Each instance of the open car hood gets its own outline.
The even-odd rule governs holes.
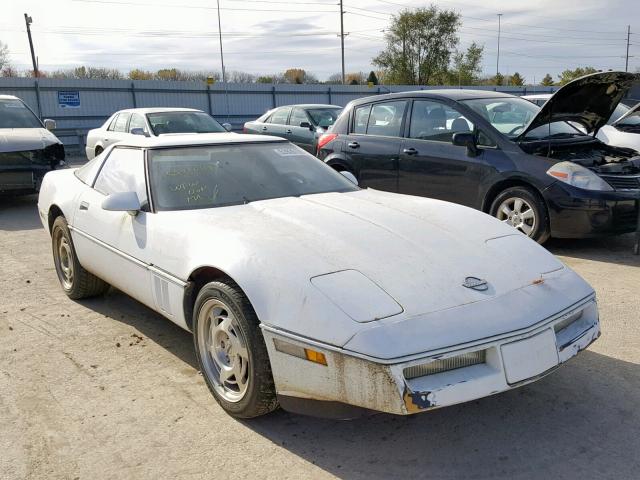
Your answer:
[[[561,88],[543,105],[538,113],[528,124],[518,138],[523,139],[527,133],[534,129],[551,122],[564,121],[576,122],[582,126],[587,134],[595,134],[601,127],[605,125],[620,101],[626,94],[635,82],[640,81],[640,75],[624,72],[604,72],[589,75],[579,78],[567,84]]]
[[[629,117],[634,115],[638,115],[640,110],[640,103],[638,103],[627,112],[619,118],[612,123],[613,126],[615,126],[622,122]]]

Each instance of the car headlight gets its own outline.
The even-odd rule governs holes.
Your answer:
[[[606,182],[601,178],[590,170],[578,164],[568,161],[563,161],[552,166],[546,173],[558,180],[573,186],[587,190],[608,191],[612,191],[613,187]]]

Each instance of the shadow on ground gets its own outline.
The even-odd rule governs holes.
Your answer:
[[[542,478],[549,476],[555,479],[635,478],[640,464],[640,414],[636,406],[640,403],[640,366],[586,350],[553,374],[531,385],[481,400],[409,417],[400,417],[383,414],[351,421],[334,421],[296,415],[281,411],[242,424],[305,460],[342,479],[436,478],[441,479]],[[191,335],[117,290],[112,290],[105,298],[82,301],[85,306],[113,319],[130,325],[197,370]]]
[[[585,239],[551,239],[543,245],[550,251],[556,255],[587,260],[596,261],[626,265],[640,265],[640,255],[634,255],[633,250],[635,242],[635,234],[628,234],[616,236]]]
[[[0,231],[11,231],[30,230],[42,228],[37,209],[37,195],[14,196],[0,196]]]

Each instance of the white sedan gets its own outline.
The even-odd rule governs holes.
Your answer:
[[[103,293],[112,285],[194,334],[195,349],[204,379],[219,404],[232,415],[247,418],[269,413],[279,405],[291,411],[346,418],[373,411],[405,415],[476,399],[526,384],[544,376],[591,344],[600,334],[595,292],[583,279],[539,245],[498,220],[470,208],[435,200],[358,188],[349,174],[341,175],[311,155],[281,138],[251,135],[215,134],[196,136],[135,137],[115,145],[82,167],[47,173],[40,192],[38,208],[44,227],[51,234],[55,267],[64,292],[74,300]]]
[[[229,123],[220,124],[212,117],[203,111],[187,108],[136,108],[117,111],[111,115],[103,125],[98,128],[90,130],[87,134],[85,150],[86,156],[90,160],[101,153],[109,146],[135,135],[148,136],[159,136],[164,134],[187,133],[210,133],[230,131],[232,127]]]

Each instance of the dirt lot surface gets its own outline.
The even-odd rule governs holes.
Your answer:
[[[632,256],[632,236],[586,241],[551,241],[547,247],[591,282],[599,296],[603,335],[591,348],[553,374],[529,386],[478,401],[408,418],[380,415],[345,423],[293,415],[282,411],[251,421],[237,421],[224,414],[210,395],[197,368],[190,335],[119,292],[113,290],[103,298],[77,302],[67,299],[60,289],[52,263],[49,238],[38,222],[35,197],[4,201],[0,207],[0,431],[0,479],[156,479],[160,478],[261,479],[384,479],[405,478],[462,479],[638,479],[640,472],[640,257]]]

